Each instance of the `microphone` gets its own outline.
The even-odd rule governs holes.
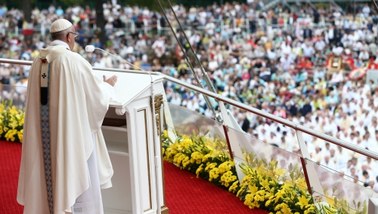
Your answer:
[[[85,51],[89,53],[91,53],[95,51],[96,47],[93,45],[88,45],[85,47]]]
[[[85,46],[85,50],[87,53],[91,53],[95,51],[95,50],[99,50],[100,51],[108,54],[114,57],[119,59],[132,67],[140,70],[144,71],[143,69],[129,62],[120,56],[116,54],[111,53],[103,49],[95,47],[94,45],[87,45]]]

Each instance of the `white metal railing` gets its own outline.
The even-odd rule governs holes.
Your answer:
[[[284,125],[292,128],[296,131],[299,131],[321,139],[341,147],[345,148],[376,160],[378,160],[378,155],[377,153],[357,146],[353,144],[322,133],[305,127],[301,125],[274,115],[263,111],[245,104],[239,102],[226,97],[224,97],[212,92],[194,85],[189,84],[167,75],[160,73],[156,72],[152,72],[120,69],[106,68],[93,67],[94,70],[100,70],[116,72],[136,73],[150,75],[158,75],[162,76],[164,80],[172,82],[202,94],[213,98],[216,100],[221,101],[239,108]],[[27,65],[31,65],[32,61],[19,60],[9,59],[0,58],[0,63],[14,64]]]

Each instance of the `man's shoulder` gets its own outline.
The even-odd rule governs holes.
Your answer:
[[[65,53],[59,56],[63,58],[61,59],[66,59],[73,62],[87,62],[81,55],[77,53],[70,50],[66,50],[63,52]]]
[[[81,55],[77,53],[67,49],[63,47],[58,47],[58,46],[51,49],[50,48],[50,53],[53,57],[54,55],[54,60],[55,60],[63,62],[78,63],[83,64],[90,65],[88,61],[84,59]]]
[[[55,69],[58,69],[58,66],[61,69],[67,68],[66,69],[70,70],[91,71],[92,67],[90,63],[84,58],[79,54],[70,50],[65,47],[60,45],[55,45],[57,46],[50,46],[46,48],[41,50],[39,56],[35,59],[32,66],[38,68],[41,62],[42,61],[38,59],[44,58],[54,66]]]

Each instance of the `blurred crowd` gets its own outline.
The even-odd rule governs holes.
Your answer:
[[[74,6],[64,9],[52,5],[46,9],[33,9],[31,22],[26,22],[21,11],[0,6],[0,58],[31,60],[38,56],[39,50],[49,44],[49,24],[58,17],[63,17],[72,21],[80,34],[75,50],[83,55],[95,66],[130,69],[134,67],[166,73],[188,83],[198,85],[185,59],[184,52],[189,53],[192,47],[218,93],[315,130],[322,132],[378,153],[378,90],[375,71],[378,67],[377,51],[378,19],[369,5],[359,4],[350,12],[332,4],[317,6],[311,4],[291,5],[278,5],[271,9],[263,10],[264,6],[261,2],[249,1],[245,4],[237,3],[186,8],[179,6],[172,7],[184,29],[180,29],[172,11],[167,11],[167,15],[178,38],[178,43],[170,30],[168,23],[160,13],[145,8],[125,6],[109,3],[103,5],[106,22],[104,30],[96,26],[96,11],[89,7]],[[378,190],[378,162],[306,135],[304,137],[313,161],[343,173],[352,180]],[[237,109],[231,110],[244,131],[256,136],[261,140],[293,152],[299,151],[295,134],[291,129]],[[3,90],[2,98],[13,97],[15,101],[23,102],[25,90],[20,88],[25,87],[29,67],[0,64],[0,80],[2,84],[8,84],[16,90]],[[167,96],[170,103],[183,106],[211,117],[213,115],[202,96],[171,83],[167,83],[166,88]],[[83,48],[89,44],[121,56],[122,59],[103,52],[86,53]],[[105,31],[107,41],[101,41],[99,35],[100,30]],[[181,52],[179,42],[186,51]],[[189,41],[185,41],[184,31]]]

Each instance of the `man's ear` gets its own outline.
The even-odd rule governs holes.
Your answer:
[[[71,41],[70,34],[71,33],[67,33],[66,36],[66,40],[67,42],[71,42],[70,39]]]

